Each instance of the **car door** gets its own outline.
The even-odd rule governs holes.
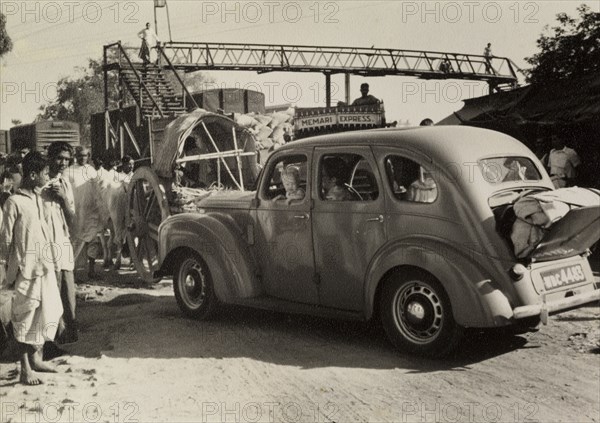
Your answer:
[[[311,149],[294,149],[279,153],[275,153],[269,160],[258,191],[257,226],[255,241],[257,257],[260,267],[260,276],[268,295],[282,299],[309,304],[318,304],[318,294],[315,279],[312,233],[310,210],[310,185]],[[284,170],[294,174],[298,181],[298,190],[288,196],[281,177]]]
[[[314,206],[312,212],[312,226],[316,269],[318,277],[320,301],[322,305],[347,310],[362,310],[364,301],[364,282],[367,269],[375,253],[386,242],[385,225],[385,206],[380,173],[370,146],[316,148],[313,159],[313,183],[312,191]],[[331,186],[332,172],[337,173],[335,186]],[[343,186],[347,191],[347,195],[343,191]]]

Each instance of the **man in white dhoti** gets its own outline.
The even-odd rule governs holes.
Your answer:
[[[3,269],[6,264],[6,277],[8,284],[16,286],[12,305],[11,320],[15,339],[18,343],[21,355],[20,382],[29,385],[38,385],[42,382],[35,372],[56,372],[42,361],[42,347],[45,342],[54,340],[63,309],[54,271],[56,246],[52,244],[49,230],[44,215],[44,205],[40,194],[42,187],[49,182],[49,170],[47,160],[38,152],[31,152],[23,160],[23,179],[21,187],[16,193],[7,199],[3,209],[3,224],[0,233],[0,262]]]
[[[77,147],[75,153],[76,163],[69,167],[64,173],[72,188],[75,205],[75,219],[71,236],[73,244],[75,264],[77,262],[82,252],[87,256],[88,266],[88,277],[93,280],[96,276],[95,269],[95,258],[87,254],[87,249],[92,242],[96,240],[98,234],[103,231],[103,227],[100,216],[99,203],[98,173],[96,169],[88,163],[89,157],[89,150],[84,147]]]

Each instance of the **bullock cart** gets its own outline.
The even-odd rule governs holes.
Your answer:
[[[256,156],[255,139],[251,133],[240,127],[227,116],[197,109],[176,118],[169,123],[162,134],[151,139],[149,165],[140,166],[135,170],[127,190],[128,206],[126,217],[126,237],[132,260],[140,277],[148,282],[156,281],[155,274],[158,264],[158,227],[171,214],[194,211],[194,202],[221,190],[251,190],[259,172]]]

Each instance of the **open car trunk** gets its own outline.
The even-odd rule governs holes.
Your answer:
[[[548,261],[571,257],[582,254],[600,239],[600,207],[593,206],[591,207],[583,207],[571,210],[561,219],[552,225],[534,250],[529,254],[528,258],[533,261],[540,262]]]
[[[561,218],[546,229],[537,229],[539,235],[530,245],[527,252],[519,253],[512,237],[516,222],[521,223],[521,230],[523,221],[517,222],[514,206],[518,199],[524,198],[523,193],[515,192],[504,192],[491,198],[490,203],[495,216],[496,224],[496,229],[509,244],[518,260],[532,262],[544,262],[572,257],[583,254],[600,239],[600,208],[599,201],[593,201],[593,205],[574,204],[569,202],[571,209]],[[540,193],[550,194],[550,191],[532,190],[524,196],[535,196]],[[531,224],[531,228],[537,226]],[[560,201],[557,196],[556,200]]]

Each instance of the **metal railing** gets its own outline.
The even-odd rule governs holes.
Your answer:
[[[168,58],[174,69],[197,70],[252,70],[260,72],[283,71],[322,72],[356,74],[365,76],[404,75],[435,79],[446,79],[450,78],[480,80],[498,84],[517,82],[517,75],[509,59],[502,57],[488,57],[470,54],[396,49],[281,45],[221,43],[167,42],[162,45],[163,55]]]
[[[168,57],[165,53],[162,47],[158,44],[157,49],[160,55],[166,60],[167,64],[176,77],[182,88],[183,92],[183,106],[186,110],[186,95],[191,99],[196,108],[199,108],[199,106],[187,88],[184,82],[181,78]]]
[[[118,48],[119,56],[118,65],[120,70],[122,67],[121,58],[124,57],[128,65],[127,69],[132,70],[134,73],[139,84],[140,88],[138,95],[129,88],[133,97],[141,110],[144,106],[143,101],[143,90],[147,93],[149,98],[162,118],[165,116],[161,108],[154,98],[154,97],[144,82],[142,77],[139,73],[130,59],[125,49],[120,42],[118,42],[105,46],[104,51],[105,58],[104,59],[105,67],[110,66],[107,59],[107,51],[111,48],[116,46]],[[109,94],[105,92],[105,97]]]

